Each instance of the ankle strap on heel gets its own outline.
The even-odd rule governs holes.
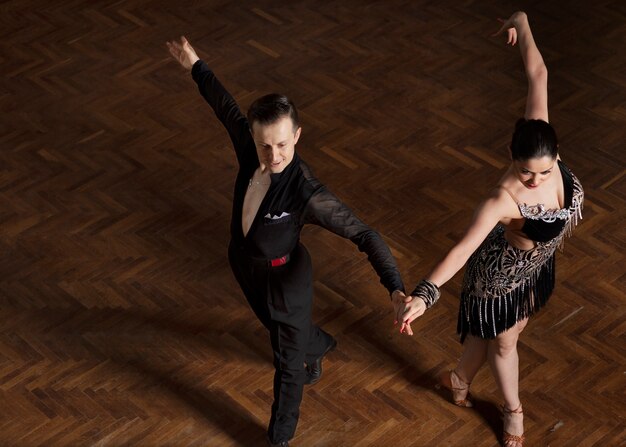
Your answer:
[[[506,404],[504,404],[501,406],[502,410],[503,413],[510,414],[523,414],[523,410],[521,402],[520,404],[517,408],[513,410],[506,408]]]

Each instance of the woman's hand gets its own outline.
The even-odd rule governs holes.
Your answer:
[[[498,17],[498,21],[502,24],[500,28],[496,33],[492,34],[492,38],[501,34],[506,30],[508,35],[507,40],[507,44],[514,46],[517,42],[517,33],[519,26],[527,20],[526,12],[518,11],[513,14],[507,21]]]
[[[402,325],[400,331],[402,333],[406,332],[409,335],[414,335],[410,325],[414,320],[424,314],[426,310],[426,305],[423,299],[419,297],[408,296],[412,300],[406,303],[404,312],[401,317]]]
[[[174,40],[170,42],[165,42],[171,54],[185,69],[190,70],[193,66],[199,59],[195,51],[184,36],[181,35],[180,42]]]

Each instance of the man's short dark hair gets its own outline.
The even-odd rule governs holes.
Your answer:
[[[294,132],[299,126],[299,122],[298,113],[295,105],[289,98],[284,95],[273,93],[261,97],[253,102],[248,111],[247,116],[250,128],[251,128],[255,122],[261,125],[267,125],[272,124],[286,116],[291,118],[293,124]]]

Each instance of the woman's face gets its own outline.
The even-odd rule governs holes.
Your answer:
[[[549,156],[544,156],[539,158],[534,158],[526,160],[514,160],[513,163],[516,174],[518,178],[527,189],[534,189],[538,187],[550,177],[556,165],[556,159]]]

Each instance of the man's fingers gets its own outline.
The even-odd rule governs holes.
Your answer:
[[[402,329],[403,327],[403,332],[404,332],[408,335],[413,335],[413,332],[409,322],[407,321],[406,320],[403,324]]]
[[[399,312],[401,311],[397,312],[396,316],[396,320],[397,322],[402,321],[404,321],[403,316],[403,312]]]
[[[167,44],[168,48],[169,51],[172,56],[173,57],[177,60],[179,59],[179,55],[180,53],[172,44],[168,42]]]
[[[181,49],[188,50],[192,50],[192,48],[190,44],[187,39],[183,36],[181,38]]]
[[[400,332],[401,333],[405,333],[408,335],[412,335],[412,332],[410,327],[405,321],[402,325]]]
[[[167,42],[168,49],[170,50],[171,54],[178,58],[178,54],[180,53],[180,45],[175,41],[171,41],[173,42]]]

